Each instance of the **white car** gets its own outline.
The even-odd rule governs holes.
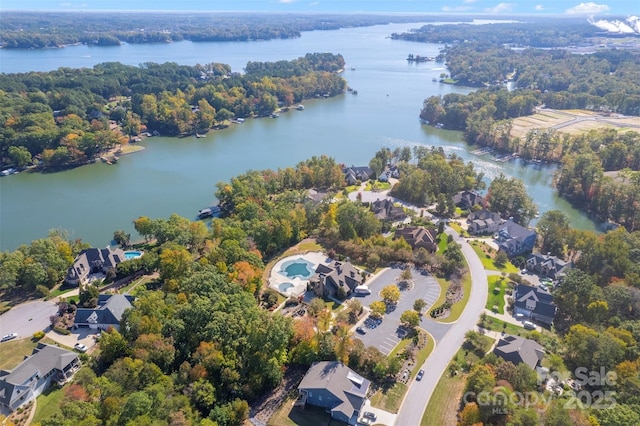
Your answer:
[[[11,333],[4,336],[0,339],[0,342],[3,342],[14,339],[15,338],[18,336],[17,333]]]
[[[83,353],[87,351],[88,349],[86,345],[80,343],[76,343],[74,346],[74,350],[75,349],[78,351]]]
[[[536,325],[533,323],[529,321],[524,321],[523,325],[525,329],[531,330],[535,330],[536,329]]]

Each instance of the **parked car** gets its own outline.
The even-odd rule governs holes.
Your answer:
[[[536,329],[536,325],[533,323],[529,321],[524,321],[523,325],[525,329],[531,330],[535,330]]]
[[[363,417],[364,418],[359,419],[358,422],[359,425],[367,425],[367,426],[372,424],[373,422],[371,419]]]
[[[366,331],[361,327],[357,327],[356,330],[359,334],[364,334],[362,335],[366,334]]]
[[[424,374],[424,370],[420,369],[416,377],[416,380],[419,381],[423,378]]]
[[[17,333],[11,333],[4,336],[0,339],[0,342],[3,342],[14,339],[15,338],[18,336]]]
[[[366,411],[366,412],[363,413],[363,417],[366,418],[370,419],[373,421],[374,421],[378,418],[377,417],[375,413]]]
[[[74,350],[75,349],[78,351],[83,353],[87,351],[88,349],[86,345],[80,343],[76,343],[74,346]]]

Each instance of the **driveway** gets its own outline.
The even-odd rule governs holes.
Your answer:
[[[422,275],[419,271],[414,269],[412,273],[413,284],[407,289],[400,292],[400,299],[394,310],[384,315],[382,323],[374,329],[369,329],[363,326],[366,332],[364,335],[356,333],[356,337],[363,341],[366,346],[373,346],[380,350],[383,354],[388,355],[401,339],[400,334],[400,317],[404,311],[413,309],[414,300],[421,298],[428,303],[424,311],[428,311],[438,298],[440,293],[440,287],[434,278],[429,275]],[[379,292],[389,284],[395,284],[402,271],[399,267],[385,269],[368,283],[371,294],[364,297],[356,297],[363,305],[368,307],[372,302],[382,300]]]
[[[18,334],[18,339],[30,337],[36,332],[47,329],[51,324],[49,318],[57,313],[57,305],[51,301],[34,301],[17,306],[0,316],[0,335],[5,335],[14,332]]]
[[[68,347],[73,348],[76,343],[81,343],[87,346],[89,353],[93,351],[97,343],[94,338],[94,337],[99,331],[94,329],[83,328],[71,330],[71,334],[67,335],[63,335],[51,330],[45,335],[60,344]]]

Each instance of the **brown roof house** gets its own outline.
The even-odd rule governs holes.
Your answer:
[[[463,210],[467,210],[471,208],[476,205],[484,206],[485,202],[484,198],[481,195],[474,191],[465,190],[457,193],[452,197],[455,205]]]
[[[414,250],[422,247],[423,248],[432,253],[436,251],[438,247],[437,234],[437,229],[427,229],[423,227],[405,227],[396,229],[394,238],[404,238]]]
[[[89,281],[91,274],[100,273],[105,273],[110,269],[115,268],[118,263],[126,260],[124,251],[119,248],[112,249],[110,248],[101,249],[95,248],[90,248],[82,251],[76,258],[73,265],[69,268],[65,278],[65,282],[71,285],[76,285],[83,284]]]
[[[485,209],[484,209],[471,213],[467,218],[469,235],[489,235],[498,231],[499,226],[502,222],[500,214],[491,212]]]
[[[11,371],[5,370],[0,370],[0,406],[11,412],[34,399],[54,383],[66,383],[80,367],[80,361],[76,353],[50,345],[39,343],[31,355],[27,357]]]
[[[502,358],[506,361],[509,361],[516,365],[522,363],[524,363],[532,369],[535,369],[542,360],[544,356],[544,350],[542,346],[535,341],[517,336],[507,335],[500,339],[493,351],[496,355]]]
[[[357,286],[361,285],[364,281],[362,275],[353,265],[348,262],[336,261],[329,265],[319,264],[315,272],[316,273],[309,281],[309,289],[315,293],[318,297],[332,297],[345,298],[349,296]]]
[[[334,361],[314,362],[298,387],[300,396],[295,405],[302,406],[308,404],[325,408],[330,413],[332,418],[346,423],[350,425],[356,425],[370,385],[370,381],[365,379],[340,362]]]
[[[371,204],[371,209],[375,216],[380,220],[387,221],[391,221],[391,222],[404,220],[407,216],[402,206],[395,206],[391,200],[387,199],[377,200]]]

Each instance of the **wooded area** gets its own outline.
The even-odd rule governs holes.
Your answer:
[[[44,169],[55,169],[83,164],[119,143],[127,143],[129,139],[143,131],[173,136],[204,132],[236,117],[267,116],[281,106],[289,106],[315,96],[334,96],[345,91],[347,82],[335,72],[344,66],[343,56],[327,53],[314,53],[292,61],[280,61],[273,64],[250,62],[246,74],[232,73],[228,65],[214,63],[205,65],[185,66],[174,63],[157,64],[149,63],[136,67],[113,63],[100,64],[90,69],[61,68],[51,72],[32,72],[21,74],[0,74],[0,158],[3,166],[25,167],[35,161]],[[118,126],[110,125],[110,120]]]

